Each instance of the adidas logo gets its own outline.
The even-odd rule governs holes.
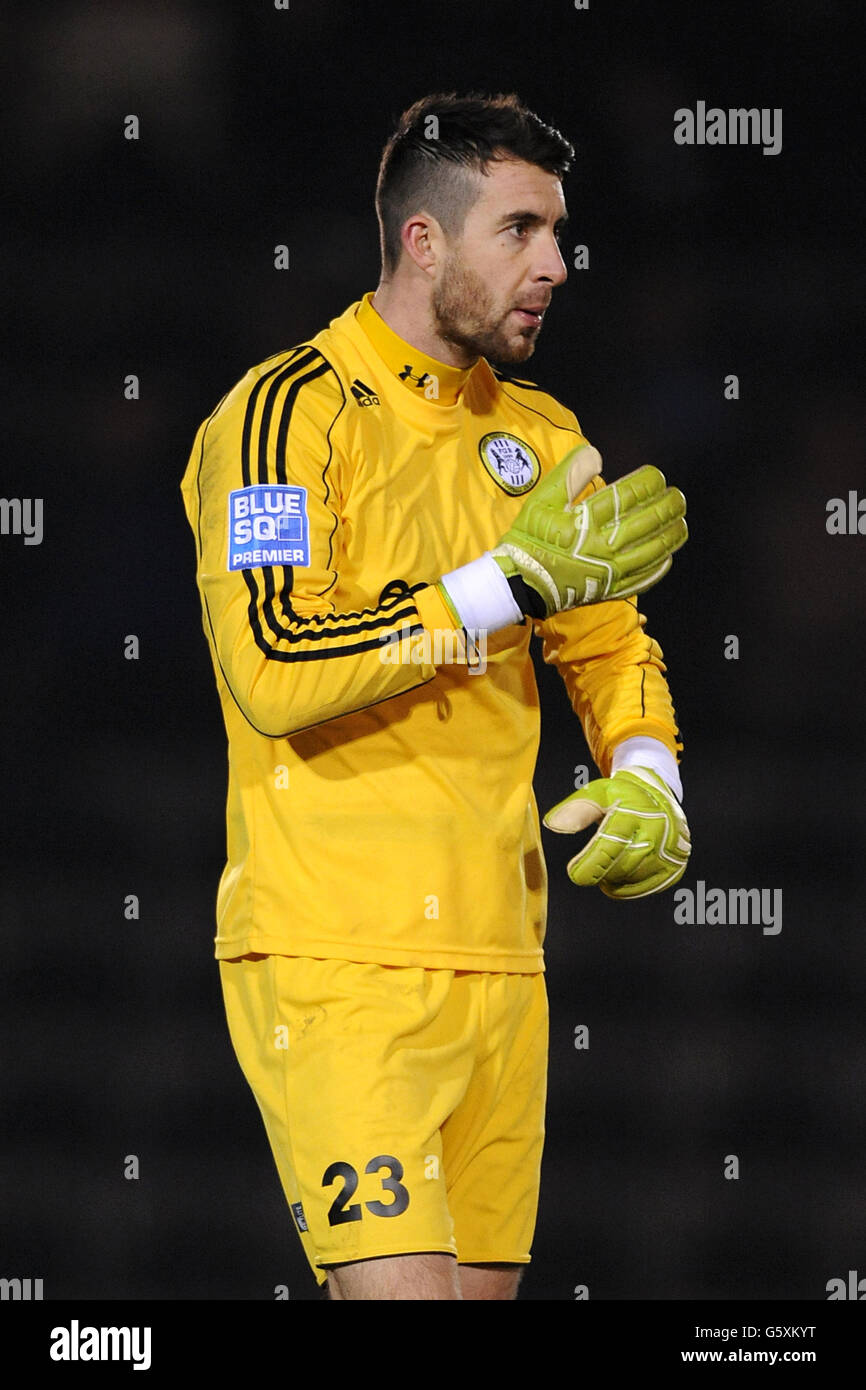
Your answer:
[[[353,395],[360,406],[372,406],[380,404],[380,400],[377,394],[369,387],[359,379],[356,378],[352,383],[350,388]]]

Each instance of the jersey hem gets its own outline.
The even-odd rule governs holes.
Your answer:
[[[217,936],[215,940],[215,956],[217,960],[234,959],[250,953],[319,959],[334,959],[366,964],[477,971],[484,973],[507,973],[528,974],[543,973],[545,969],[543,951],[488,953],[450,949],[421,951],[407,948],[376,947],[345,942],[295,941],[289,950],[284,938],[258,934],[250,934],[234,941]]]

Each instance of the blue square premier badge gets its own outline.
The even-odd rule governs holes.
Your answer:
[[[306,488],[289,485],[254,485],[230,492],[228,500],[228,567],[229,571],[272,565],[309,566],[309,528],[306,507]]]

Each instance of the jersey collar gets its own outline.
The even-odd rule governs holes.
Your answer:
[[[391,372],[417,398],[448,406],[456,404],[475,366],[460,368],[443,363],[413,347],[392,330],[372,305],[373,291],[363,296],[356,312],[357,321]]]

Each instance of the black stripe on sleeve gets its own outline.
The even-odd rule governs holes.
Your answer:
[[[263,566],[262,573],[262,612],[268,633],[263,632],[259,611],[260,590],[254,570],[242,570],[249,593],[248,617],[257,647],[270,659],[283,661],[328,659],[381,647],[381,637],[335,644],[335,639],[358,638],[365,633],[379,633],[409,619],[413,622],[411,631],[420,630],[414,605],[406,607],[407,593],[405,585],[387,595],[376,610],[368,609],[339,615],[323,614],[304,619],[302,632],[292,625],[299,622],[291,604],[293,567],[284,567],[279,600],[288,623],[280,621],[275,609],[277,590],[274,566]],[[253,472],[253,455],[258,482],[287,484],[286,453],[293,409],[303,386],[328,372],[333,372],[343,398],[327,431],[328,453],[322,472],[326,504],[331,494],[327,475],[332,456],[331,432],[345,404],[345,394],[337,372],[318,350],[307,345],[288,363],[283,362],[257,382],[248,402],[242,439],[242,473],[247,487]],[[275,479],[269,478],[268,445],[276,420]],[[257,403],[263,390],[266,394],[257,430],[253,426]],[[306,651],[292,651],[291,646],[303,643],[322,643],[321,647]],[[276,412],[278,395],[290,383],[279,416]],[[337,524],[336,514],[329,542],[329,569],[332,556],[330,547]],[[268,634],[289,647],[277,649]]]
[[[280,462],[280,444],[284,444],[288,426],[287,420],[281,440],[279,428],[277,435],[277,454],[276,477],[269,477],[268,466],[268,447],[272,432],[272,421],[277,400],[282,388],[287,382],[291,383],[281,419],[290,418],[292,408],[302,385],[332,370],[316,350],[311,349],[272,377],[269,383],[258,428],[257,453],[257,480],[259,484],[286,483],[285,467]]]
[[[260,377],[251,390],[247,403],[241,437],[242,487],[250,486],[252,482],[250,465],[251,457],[251,441],[255,414],[259,396],[271,379],[285,370],[288,364],[282,358],[278,365]],[[293,350],[291,357],[295,359],[304,350],[302,346]]]

